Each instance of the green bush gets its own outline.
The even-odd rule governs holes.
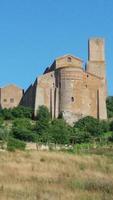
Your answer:
[[[26,145],[25,142],[12,138],[11,137],[8,141],[7,146],[7,150],[10,151],[15,151],[16,149],[21,150],[25,150]]]
[[[51,119],[49,111],[47,107],[45,106],[40,106],[37,112],[37,117],[36,118],[37,120],[35,129],[38,135],[41,135],[47,133],[49,128],[50,123],[50,119]]]
[[[109,121],[103,120],[101,120],[100,123],[100,129],[102,133],[107,132],[110,130],[110,126]]]
[[[1,109],[0,112],[0,118],[3,118],[5,120],[12,120],[13,119],[12,110],[10,109],[4,108],[6,109]]]
[[[0,127],[3,127],[4,122],[3,118],[0,117]]]
[[[25,141],[30,142],[36,142],[36,134],[25,128],[13,128],[12,135],[14,138]]]
[[[56,119],[52,121],[49,131],[50,138],[51,142],[59,144],[69,144],[70,142],[70,137],[72,133],[72,128],[62,119]]]
[[[11,111],[14,118],[28,118],[32,119],[33,115],[33,109],[31,108],[22,106],[18,106],[18,107],[12,109],[12,111]]]
[[[25,128],[31,130],[35,129],[34,128],[34,127],[30,119],[23,118],[20,118],[16,119],[13,121],[12,128],[16,128],[14,127],[18,128],[22,129],[20,128]]]
[[[71,139],[72,143],[76,144],[76,143],[80,144],[83,143],[87,143],[91,141],[92,139],[92,137],[90,133],[86,131],[77,129],[78,128],[74,128],[73,131],[73,135]]]
[[[21,140],[31,142],[29,141],[35,142],[36,140],[36,135],[34,131],[34,126],[32,125],[30,120],[28,119],[17,119],[15,120],[14,120],[12,128],[12,132],[11,133],[14,138]]]
[[[84,131],[89,133],[93,136],[97,136],[101,134],[102,132],[102,128],[98,119],[94,118],[90,116],[86,116],[88,117],[85,117],[79,120],[79,121],[74,124],[74,127],[80,129],[78,130]]]
[[[113,116],[113,96],[109,96],[107,99],[106,104],[107,102],[107,110],[108,118],[112,118]]]
[[[0,140],[5,141],[9,140],[8,139],[9,133],[6,129],[2,127],[1,129],[0,127]]]
[[[32,108],[30,108],[22,106],[17,106],[19,107],[16,107],[12,109],[6,109],[8,108],[2,109],[0,111],[0,118],[3,118],[5,120],[11,120],[15,118],[28,118],[32,119],[33,115],[33,111]]]
[[[110,124],[110,131],[113,131],[113,121],[111,121]]]
[[[51,118],[50,115],[50,113],[47,107],[43,105],[41,106],[39,106],[37,113],[36,119],[39,121],[44,121],[49,122]]]

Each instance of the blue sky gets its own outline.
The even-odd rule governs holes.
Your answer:
[[[56,57],[69,53],[81,58],[87,63],[88,49],[87,45],[89,37],[104,37],[106,42],[106,60],[107,68],[108,90],[108,95],[113,95],[113,0],[9,0],[0,0],[0,87],[10,83],[14,83],[23,88],[27,88],[35,79],[37,75],[38,76],[43,72],[45,68],[51,64]]]

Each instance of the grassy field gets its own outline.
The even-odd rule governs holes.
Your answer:
[[[30,152],[13,152],[15,153],[7,152],[0,152],[0,200],[113,200],[113,158],[111,157],[92,155],[71,155],[67,153],[57,152],[42,152],[32,151]]]

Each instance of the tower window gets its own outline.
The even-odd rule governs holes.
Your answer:
[[[71,57],[68,57],[67,60],[69,62],[71,62]]]
[[[74,97],[71,97],[71,101],[74,102]]]
[[[4,99],[4,102],[7,102],[7,99]]]
[[[59,82],[59,86],[61,89],[61,82]]]
[[[10,100],[11,103],[14,103],[14,99],[12,97]]]

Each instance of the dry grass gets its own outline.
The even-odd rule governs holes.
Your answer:
[[[47,152],[39,152],[34,151],[30,152],[17,152],[13,153],[5,152],[0,152],[0,200],[96,200],[113,200],[113,159],[105,157],[98,156],[92,155],[94,156],[82,155],[84,156],[76,155],[70,155],[65,153]]]

